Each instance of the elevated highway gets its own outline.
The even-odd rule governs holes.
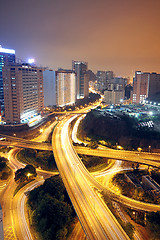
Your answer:
[[[69,124],[73,119],[65,119],[59,124],[54,131],[52,139],[54,156],[61,176],[74,207],[76,211],[80,221],[85,233],[89,239],[116,239],[118,240],[129,239],[128,237],[113,215],[94,189],[95,189],[94,181],[96,182],[93,178],[89,173],[81,162],[72,145],[71,140],[69,136]]]
[[[97,148],[99,149],[93,149],[85,147],[74,146],[75,149],[78,154],[90,155],[94,156],[105,157],[110,158],[115,160],[130,161],[138,163],[143,164],[149,165],[155,167],[160,167],[160,154],[152,153],[153,154],[148,153],[144,153],[142,152],[140,153],[136,152],[119,150],[107,149],[103,149]],[[40,150],[45,150],[52,151],[52,145],[48,143],[35,141],[26,140],[21,138],[11,137],[13,136],[4,135],[0,134],[0,137],[4,137],[7,139],[4,141],[0,141],[0,145],[3,146],[11,146],[21,148],[28,148]]]

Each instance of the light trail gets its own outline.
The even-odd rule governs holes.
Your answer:
[[[54,143],[53,146],[56,162],[65,185],[74,207],[77,213],[83,228],[85,232],[89,239],[125,239],[129,239],[128,237],[115,218],[99,196],[98,196],[94,190],[94,186],[95,181],[91,175],[88,172],[78,157],[73,148],[68,134],[69,128],[69,124],[73,119],[72,117],[71,119],[63,121],[63,123],[59,124],[55,131],[54,131],[52,143]]]

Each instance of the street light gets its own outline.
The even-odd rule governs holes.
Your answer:
[[[141,152],[142,150],[143,149],[139,147],[137,148],[138,152]]]
[[[42,133],[43,131],[42,127],[39,131]]]
[[[151,153],[151,146],[149,144],[149,153]]]
[[[27,173],[27,177],[29,178],[32,174],[31,173]]]

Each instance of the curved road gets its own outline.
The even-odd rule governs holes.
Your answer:
[[[91,176],[90,175],[84,166],[80,161],[72,146],[70,138],[68,133],[69,129],[69,123],[74,119],[73,118],[69,119],[65,119],[58,125],[54,131],[52,139],[52,144],[54,141],[53,150],[55,158],[59,171],[77,214],[83,228],[86,234],[89,239],[113,239],[118,240],[129,239],[124,231],[108,208],[102,200],[94,190],[94,186],[92,181],[90,181]]]

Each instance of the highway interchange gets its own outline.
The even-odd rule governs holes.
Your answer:
[[[113,215],[99,196],[95,189],[104,189],[104,186],[100,185],[84,167],[73,147],[69,133],[71,118],[76,118],[76,114],[74,117],[67,117],[58,124],[54,131],[52,142],[53,142],[53,150],[59,171],[76,211],[85,233],[89,239],[129,239]],[[15,188],[15,184],[12,178],[2,196],[2,206],[4,210],[4,230],[11,226],[13,229],[12,239],[33,239],[27,224],[24,211],[26,197],[23,192],[29,187],[28,185],[17,194],[14,199],[13,194]],[[112,151],[99,149],[94,151],[87,149],[77,147],[76,151],[82,154],[84,153],[91,155],[103,156],[111,158],[127,160],[143,161],[152,165],[160,166],[159,159],[159,155],[137,153],[133,153],[132,157],[130,152],[111,150]],[[114,200],[125,203],[136,209],[142,209],[147,210],[145,203],[135,201],[131,199],[127,199],[123,196],[117,196],[114,191],[110,193]],[[12,150],[9,157],[10,166],[15,170],[23,166],[12,158],[17,150]],[[159,210],[159,206],[148,204],[149,206],[148,211]],[[40,178],[34,182],[35,186],[31,184],[30,188],[43,183],[44,179]],[[36,142],[41,141],[45,141],[44,134],[47,139],[48,133],[42,134],[44,138],[35,139]],[[20,219],[23,214],[22,227],[16,219]],[[21,147],[27,146],[24,139],[23,143],[21,140]],[[19,146],[20,141],[16,140],[16,146]],[[45,175],[40,171],[39,171],[40,175]],[[14,200],[11,201],[12,197]],[[5,143],[10,142],[6,141]],[[32,146],[34,146],[33,142]]]

